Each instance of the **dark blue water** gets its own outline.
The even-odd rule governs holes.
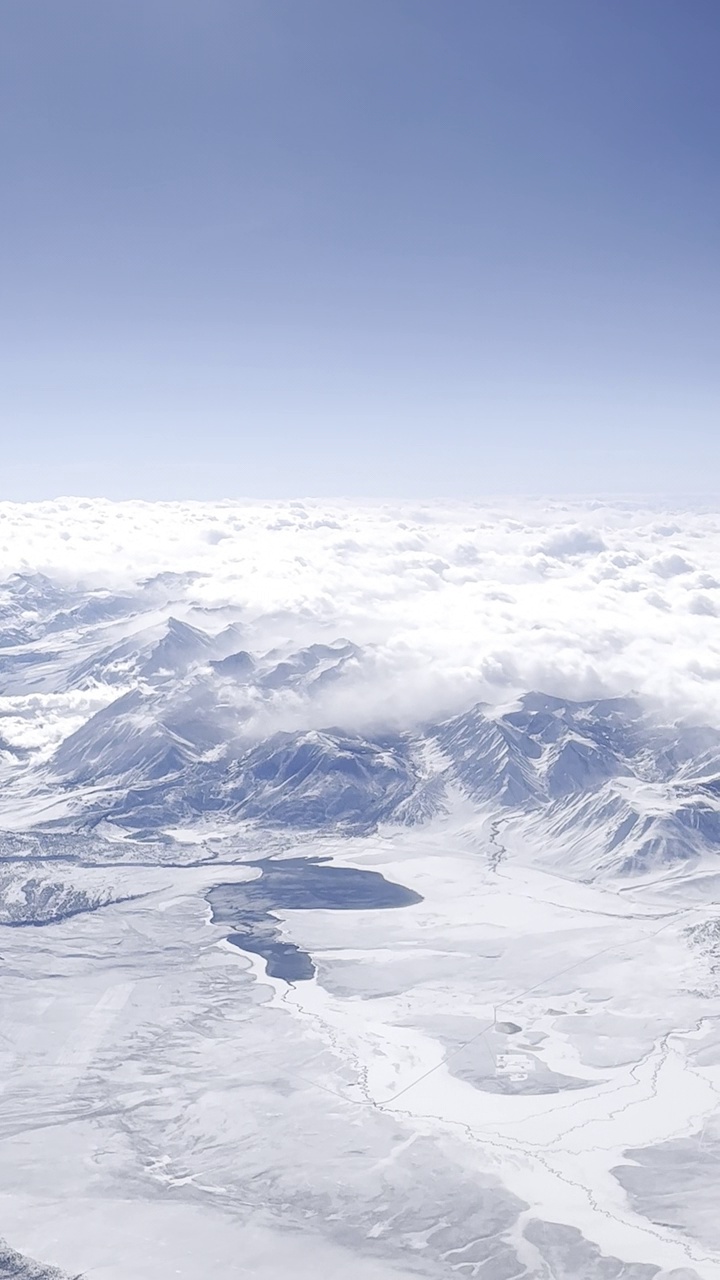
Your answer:
[[[212,923],[232,925],[233,929],[227,940],[241,949],[264,957],[267,975],[293,982],[311,979],[316,971],[309,953],[281,938],[273,910],[370,910],[405,907],[422,902],[421,896],[401,885],[386,880],[381,873],[329,865],[325,861],[296,858],[281,861],[263,860],[248,864],[261,870],[261,877],[251,881],[214,886],[205,896],[212,909]]]

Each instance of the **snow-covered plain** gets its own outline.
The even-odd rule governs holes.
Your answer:
[[[481,1280],[714,1280],[719,1277],[720,1031],[720,697],[720,516],[622,505],[356,507],[340,504],[114,504],[70,502],[3,508],[0,670],[0,1233],[0,1276],[102,1280],[199,1280],[213,1274],[375,1279],[477,1277]],[[282,940],[312,957],[315,977],[294,982],[268,974],[265,959],[231,944],[232,928],[214,921],[207,894],[216,886],[262,885],[263,858],[374,872],[422,899],[389,909],[264,904]],[[259,929],[257,910],[237,923]]]

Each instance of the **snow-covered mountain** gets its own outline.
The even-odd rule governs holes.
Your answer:
[[[350,690],[358,702],[372,654],[346,639],[252,650],[243,618],[182,605],[184,584],[171,574],[125,594],[67,592],[40,575],[16,576],[0,592],[3,629],[0,651],[0,754],[7,791],[0,813],[3,829],[86,830],[99,827],[149,836],[214,815],[218,820],[306,830],[368,831],[383,823],[450,821],[461,810],[465,821],[496,819],[506,841],[522,840],[538,851],[538,858],[583,879],[652,871],[720,853],[720,732],[688,724],[663,724],[633,698],[573,702],[531,691],[501,709],[478,703],[440,722],[358,730],[336,720],[338,691]],[[53,735],[42,735],[52,712]]]
[[[441,1279],[463,1273],[525,1280],[713,1280],[720,1272],[714,1163],[720,1150],[720,918],[720,738],[717,700],[720,528],[716,512],[675,525],[666,512],[540,516],[477,507],[319,511],[293,504],[58,503],[27,513],[5,509],[1,548],[13,567],[40,566],[0,583],[0,996],[3,1140],[1,1277],[196,1277],[249,1265],[267,1278],[291,1273]]]

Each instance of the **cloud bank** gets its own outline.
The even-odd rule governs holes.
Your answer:
[[[622,503],[358,503],[328,502],[117,503],[71,499],[32,505],[0,504],[0,577],[40,572],[66,587],[123,592],[158,574],[182,576],[164,579],[162,606],[214,631],[238,618],[250,649],[297,646],[344,637],[363,647],[365,657],[319,700],[312,716],[326,723],[399,725],[454,711],[480,698],[502,704],[528,688],[576,698],[635,693],[667,713],[720,724],[720,514],[708,509]],[[306,709],[286,701],[281,716],[288,722],[307,720]],[[32,721],[35,705],[11,708],[17,719]]]

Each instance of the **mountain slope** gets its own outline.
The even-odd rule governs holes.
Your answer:
[[[503,709],[477,703],[446,719],[388,734],[382,727],[357,729],[357,713],[375,669],[375,655],[344,638],[311,640],[299,647],[281,639],[293,621],[279,612],[272,623],[272,648],[248,649],[250,629],[237,609],[187,602],[195,575],[160,574],[128,591],[68,589],[38,574],[16,575],[0,586],[0,688],[4,718],[0,728],[1,808],[8,830],[21,814],[23,831],[46,820],[76,831],[105,824],[151,837],[211,814],[226,823],[250,822],[276,830],[369,831],[379,824],[457,821],[480,834],[490,818],[510,848],[522,843],[536,861],[581,879],[650,874],[717,857],[720,846],[720,732],[704,726],[661,722],[633,698],[574,701],[530,691]]]

